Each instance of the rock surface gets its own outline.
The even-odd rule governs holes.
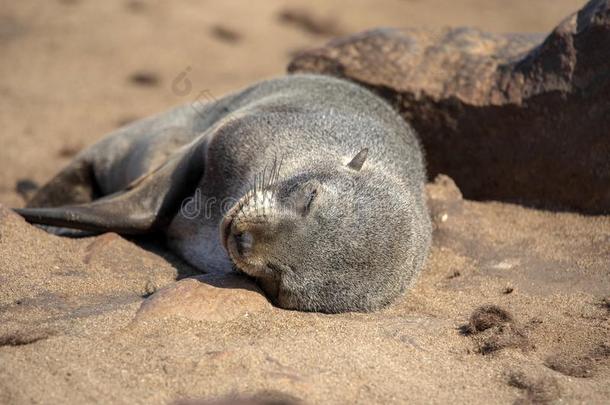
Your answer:
[[[467,198],[504,200],[558,209],[574,209],[589,213],[610,213],[610,75],[607,70],[610,57],[610,3],[606,0],[591,0],[577,13],[567,18],[545,38],[538,35],[492,34],[469,28],[457,28],[434,31],[418,29],[378,29],[332,41],[322,48],[306,51],[295,57],[288,67],[289,72],[309,72],[329,74],[349,79],[368,87],[387,99],[418,131],[425,147],[431,179],[439,173],[446,173],[454,179]]]
[[[225,276],[219,276],[205,275],[181,280],[158,291],[146,300],[142,304],[136,315],[136,321],[169,317],[181,317],[197,321],[211,321],[222,322],[249,316],[261,311],[271,309],[271,305],[252,281],[240,275],[229,274]]]

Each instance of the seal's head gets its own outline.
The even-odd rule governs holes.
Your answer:
[[[406,187],[395,179],[364,165],[368,149],[363,149],[347,164],[316,163],[294,176],[280,179],[278,167],[258,177],[253,187],[228,212],[221,223],[220,237],[232,261],[238,269],[256,278],[266,293],[278,306],[291,309],[326,312],[363,311],[376,309],[388,303],[406,287],[417,272],[420,263],[413,263],[413,238],[411,205]]]

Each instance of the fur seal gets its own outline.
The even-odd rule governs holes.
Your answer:
[[[339,79],[314,75],[292,75],[262,82],[196,109],[190,104],[139,121],[118,130],[77,155],[73,161],[34,196],[27,208],[15,210],[32,223],[84,230],[139,234],[161,231],[166,234],[169,247],[193,265],[205,271],[228,271],[233,266],[256,279],[267,295],[278,307],[319,312],[370,311],[387,305],[412,283],[424,263],[430,245],[431,227],[424,195],[425,171],[421,149],[413,129],[382,99],[358,85]]]

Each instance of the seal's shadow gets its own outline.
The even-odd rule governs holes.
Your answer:
[[[259,287],[256,282],[247,276],[236,271],[231,271],[223,274],[207,273],[192,266],[175,254],[167,247],[163,234],[158,233],[126,238],[131,242],[143,249],[164,259],[174,267],[177,271],[176,281],[188,278],[194,278],[200,282],[214,287],[237,290],[240,289],[257,292],[264,296],[269,302],[273,304],[273,302]]]
[[[163,234],[159,233],[153,233],[151,234],[141,235],[130,237],[122,236],[139,247],[147,251],[163,258],[175,268],[177,272],[176,281],[186,278],[205,274],[204,272],[192,266],[178,256],[171,252],[166,243]]]

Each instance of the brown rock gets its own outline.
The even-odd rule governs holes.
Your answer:
[[[374,90],[389,101],[418,131],[425,147],[431,179],[440,173],[446,173],[454,179],[466,197],[477,199],[498,199],[561,209],[576,209],[591,213],[610,212],[610,77],[607,66],[610,55],[610,4],[605,0],[593,0],[577,13],[567,18],[544,41],[541,36],[516,34],[498,35],[467,28],[456,28],[433,31],[417,29],[379,29],[332,41],[327,46],[300,54],[289,65],[288,72],[317,72],[346,78]]]
[[[136,315],[136,320],[165,318],[170,317],[181,317],[198,321],[210,321],[223,322],[271,308],[271,306],[263,294],[253,282],[246,278],[237,274],[230,274],[221,276],[205,275],[181,280],[156,292],[146,300],[142,304]]]

